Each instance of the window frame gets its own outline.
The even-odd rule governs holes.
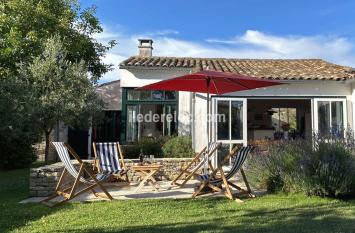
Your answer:
[[[129,88],[122,88],[122,106],[121,123],[121,127],[120,140],[122,144],[131,143],[133,143],[131,141],[127,141],[127,131],[126,133],[127,127],[127,106],[132,105],[136,105],[139,109],[139,105],[150,104],[160,104],[164,105],[164,111],[166,111],[166,107],[169,105],[175,105],[176,107],[176,111],[177,115],[176,120],[177,120],[176,125],[176,132],[178,132],[179,126],[178,118],[179,108],[179,93],[180,92],[176,91],[176,98],[173,100],[166,100],[165,97],[165,90],[164,93],[164,100],[152,100],[154,99],[146,100],[128,100],[128,92],[129,90],[133,90],[136,88],[132,87],[127,87]],[[165,130],[165,125],[164,124],[163,135]],[[136,139],[139,140],[139,138]]]
[[[248,131],[247,124],[247,98],[224,97],[217,96],[213,96],[212,101],[212,112],[214,115],[218,113],[218,101],[229,101],[229,139],[227,140],[218,140],[218,123],[216,122],[212,122],[212,140],[223,143],[221,144],[223,145],[221,146],[226,145],[230,152],[232,150],[234,146],[239,145],[247,146],[247,129]],[[242,119],[242,124],[243,132],[242,139],[232,139],[232,124],[232,110],[231,112],[232,105],[231,101],[238,101],[242,102],[243,106],[242,107],[243,112]],[[214,158],[213,165],[218,165],[219,161],[219,156],[215,156]]]
[[[346,98],[314,98],[313,101],[313,114],[314,118],[313,123],[313,128],[316,133],[320,132],[319,131],[319,123],[318,118],[319,120],[318,105],[319,107],[318,103],[321,102],[328,102],[329,104],[329,127],[331,130],[332,126],[332,102],[342,102],[343,104],[343,121],[344,137],[345,135],[348,123],[347,118],[347,102]]]
[[[296,126],[295,130],[298,130],[299,128],[299,123],[298,114],[299,109],[296,107],[272,107],[273,111],[274,110],[278,112],[274,114],[276,115],[277,113],[278,117],[278,128],[280,132],[282,131],[280,129],[283,127],[280,125],[281,119],[281,115],[280,113],[281,109],[286,109],[287,113],[287,124],[291,125],[290,124],[290,109],[294,109],[296,112],[296,116],[295,114],[296,120],[295,118]],[[273,119],[273,116],[272,117]]]
[[[218,131],[218,123],[213,121],[212,126],[212,139],[223,144],[230,144],[230,151],[233,144],[240,144],[247,145],[247,98],[241,98],[221,97],[214,97],[213,100],[213,105],[212,110],[213,108],[213,114],[217,114],[218,101],[229,101],[229,126],[228,124],[229,130],[229,139],[227,140],[218,140],[217,129]],[[243,108],[242,106],[243,112],[242,118],[243,122],[242,125],[243,123],[242,129],[243,127],[243,132],[242,139],[232,139],[232,132],[231,128],[232,118],[232,112],[231,110],[232,106],[231,102],[233,101],[239,101],[243,103]]]

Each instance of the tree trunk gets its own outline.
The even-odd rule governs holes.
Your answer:
[[[51,131],[45,131],[45,164],[48,164],[49,162],[49,151],[50,137],[49,139]]]

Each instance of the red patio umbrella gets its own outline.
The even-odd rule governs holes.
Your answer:
[[[207,93],[207,117],[209,114],[209,94],[222,94],[232,92],[248,90],[264,87],[278,85],[283,84],[277,81],[251,77],[233,73],[225,72],[213,71],[206,70],[202,71],[177,77],[165,80],[138,88],[136,89],[149,90],[158,90],[181,91]],[[207,123],[207,129],[208,143],[209,141],[209,123]]]

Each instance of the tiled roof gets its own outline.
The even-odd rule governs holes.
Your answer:
[[[136,67],[137,68],[143,67],[150,68],[185,68],[192,69],[195,71],[206,69],[220,71],[237,73],[249,76],[271,79],[282,80],[333,80],[340,81],[355,78],[355,70],[350,67],[342,66],[330,63],[320,59],[236,59],[214,58],[201,58],[179,57],[146,57],[134,56],[127,59],[120,64],[120,68],[127,69]]]

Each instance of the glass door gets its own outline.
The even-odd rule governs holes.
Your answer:
[[[224,150],[220,151],[221,156],[218,156],[220,160],[224,156],[225,156],[228,151],[232,150],[233,147],[237,145],[247,145],[247,100],[244,98],[232,98],[219,97],[213,98],[212,117],[213,117],[212,122],[212,141],[222,142]]]
[[[320,98],[318,99],[314,99],[313,109],[314,121],[313,130],[323,136],[329,136],[344,137],[344,131],[347,125],[346,99],[324,99]]]

